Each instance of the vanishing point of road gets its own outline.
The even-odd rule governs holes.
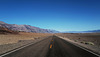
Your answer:
[[[87,51],[80,48],[68,42],[67,41],[60,38],[56,36],[51,36],[49,37],[44,39],[36,43],[24,48],[17,51],[16,51],[2,57],[99,57],[89,52],[87,52]]]

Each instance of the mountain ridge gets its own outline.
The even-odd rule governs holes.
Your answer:
[[[37,27],[29,25],[22,25],[12,24],[8,24],[2,21],[0,21],[0,27],[4,27],[15,31],[22,31],[27,32],[40,33],[59,33],[59,31],[47,29],[44,29]]]

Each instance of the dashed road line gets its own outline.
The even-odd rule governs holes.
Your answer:
[[[53,40],[51,40],[50,49],[52,48],[53,44]]]
[[[51,43],[50,48],[52,48],[52,44]]]

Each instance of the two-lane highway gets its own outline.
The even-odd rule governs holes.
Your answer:
[[[22,49],[9,54],[3,57],[99,57],[89,52],[87,52],[87,51],[80,48],[74,45],[73,45],[70,43],[60,38],[55,36],[50,36],[52,37],[48,37],[48,38],[41,41],[35,44],[29,46]]]

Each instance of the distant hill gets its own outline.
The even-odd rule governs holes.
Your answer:
[[[8,24],[4,22],[0,21],[0,27],[4,27],[10,29],[10,30],[19,31],[29,32],[38,33],[59,33],[59,31],[52,30],[48,29],[43,29],[36,27],[28,25],[22,25],[12,24]]]
[[[90,31],[83,31],[85,32],[89,32],[100,33],[100,30],[94,30]]]
[[[68,31],[62,33],[100,33],[100,30],[93,30],[89,31]]]

